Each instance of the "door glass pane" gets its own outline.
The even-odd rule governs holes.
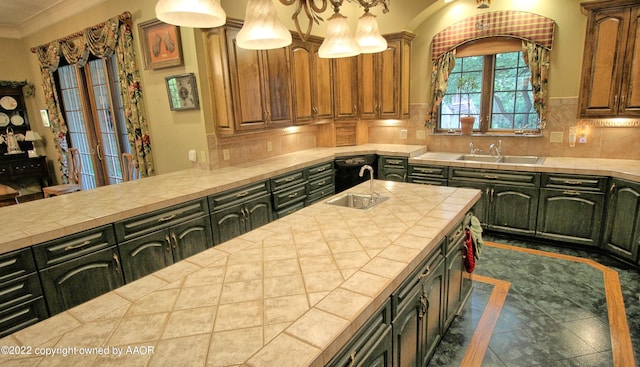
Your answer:
[[[82,111],[82,106],[79,88],[74,66],[59,66],[58,71],[60,82],[60,86],[64,112],[68,128],[68,135],[72,146],[78,149],[80,154],[81,166],[81,182],[83,190],[95,188],[96,184],[95,174],[91,157],[91,148],[88,139],[84,117]]]

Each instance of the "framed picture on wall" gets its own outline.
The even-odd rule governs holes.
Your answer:
[[[179,66],[183,64],[183,59],[180,34],[180,27],[164,23],[156,18],[139,24],[139,38],[140,36],[145,69],[158,69],[175,66]]]
[[[170,107],[172,111],[195,109],[199,109],[199,103],[195,75],[192,73],[184,74],[166,77],[166,84]]]

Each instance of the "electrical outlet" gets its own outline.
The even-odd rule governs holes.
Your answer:
[[[400,131],[400,138],[403,139],[407,139],[408,135],[408,131],[405,129],[404,129]]]
[[[271,141],[267,141],[267,151],[270,152],[272,151],[272,143]]]
[[[426,139],[426,132],[423,130],[418,130],[416,133],[416,137],[418,140],[422,140]]]
[[[551,132],[550,135],[550,143],[562,143],[563,141],[563,137],[564,133],[562,132]]]
[[[223,160],[230,160],[230,154],[229,149],[223,149]]]

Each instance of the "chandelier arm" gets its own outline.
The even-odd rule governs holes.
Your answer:
[[[328,1],[326,0],[304,0],[302,1],[307,1],[314,15],[319,17],[317,13],[322,13],[326,10],[328,5]],[[316,1],[321,1],[321,5],[319,6],[315,5]]]

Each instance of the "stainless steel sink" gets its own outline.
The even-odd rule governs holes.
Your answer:
[[[545,157],[535,156],[502,156],[501,163],[522,164],[530,164],[539,165],[544,163]]]
[[[472,161],[481,162],[485,162],[496,163],[500,161],[500,157],[488,155],[469,154],[465,154],[456,159],[459,160]]]
[[[374,196],[373,203],[371,199],[371,195],[365,194],[360,194],[349,193],[333,198],[326,202],[327,204],[366,210],[372,208],[388,199],[388,197]]]
[[[466,154],[457,158],[456,160],[472,161],[479,162],[497,163],[514,164],[519,164],[540,165],[544,163],[545,157],[535,156],[509,156],[511,155],[497,157],[499,156],[470,154]]]

